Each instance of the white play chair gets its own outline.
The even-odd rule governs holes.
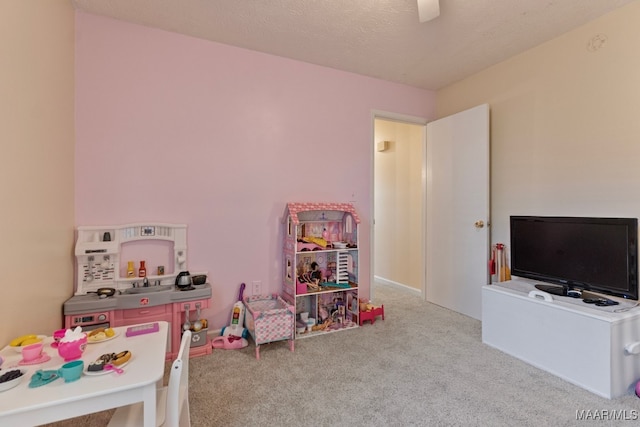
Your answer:
[[[172,364],[168,386],[157,389],[156,425],[166,427],[190,427],[190,415],[188,397],[189,351],[191,339],[191,331],[184,331],[178,355]],[[107,427],[137,427],[143,425],[143,406],[141,402],[132,405],[121,407],[116,410]]]

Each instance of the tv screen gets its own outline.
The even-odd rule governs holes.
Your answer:
[[[637,218],[554,217],[532,216],[510,216],[511,264],[512,275],[562,285],[566,295],[567,289],[588,290],[625,298],[638,299],[637,264],[637,241],[638,235]]]

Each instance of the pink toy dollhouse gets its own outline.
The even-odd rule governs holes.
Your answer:
[[[360,221],[353,205],[348,203],[287,203],[284,215],[284,258],[283,298],[296,308],[296,338],[358,326],[358,309],[345,302],[358,299],[358,229]],[[303,319],[311,319],[315,323],[307,328],[309,320]]]

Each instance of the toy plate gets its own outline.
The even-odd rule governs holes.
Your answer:
[[[58,370],[37,370],[32,376],[29,384],[29,388],[35,388],[43,386],[50,383],[54,381],[60,377]]]
[[[23,374],[19,377],[12,380],[1,383],[0,384],[0,392],[8,390],[18,385],[26,375],[27,370],[21,369],[20,370]],[[9,372],[11,371],[6,371]]]
[[[26,361],[23,359],[18,362],[18,365],[31,365],[40,364],[48,361],[52,358],[45,352],[42,352],[40,356],[34,360]]]
[[[120,333],[121,332],[116,331],[114,335],[110,337],[105,338],[100,340],[92,340],[88,335],[87,339],[87,343],[90,344],[95,344],[104,342],[112,340],[118,337]]]

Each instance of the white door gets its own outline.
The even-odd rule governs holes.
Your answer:
[[[427,148],[426,153],[427,175],[426,240],[426,300],[477,319],[481,319],[481,287],[489,282],[488,262],[489,248],[489,106],[485,104],[427,124]]]

